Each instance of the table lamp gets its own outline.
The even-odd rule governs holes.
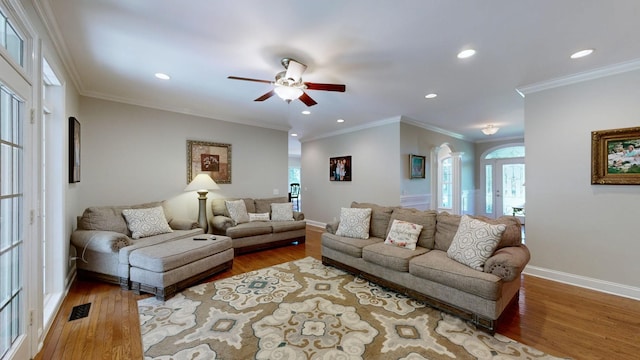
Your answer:
[[[208,224],[206,210],[206,203],[208,190],[215,190],[220,189],[213,179],[207,174],[200,173],[196,176],[188,185],[183,191],[196,191],[199,195],[198,199],[199,201],[199,209],[198,222],[200,226],[206,234],[208,231]]]

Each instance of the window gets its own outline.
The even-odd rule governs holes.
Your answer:
[[[9,22],[7,18],[4,13],[0,10],[0,44],[5,48],[12,59],[21,66],[24,66],[23,60],[24,54],[23,48],[24,46],[24,41],[15,29]]]
[[[24,325],[21,321],[23,308],[22,262],[23,236],[23,191],[22,187],[23,169],[23,125],[22,120],[23,102],[2,85],[0,89],[0,227],[0,325],[1,332],[0,341],[0,357],[4,356],[24,330]]]
[[[452,209],[453,188],[452,163],[452,159],[453,158],[449,157],[442,160],[441,163],[442,176],[441,177],[441,201],[440,208],[448,209]]]

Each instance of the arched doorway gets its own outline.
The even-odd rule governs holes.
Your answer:
[[[431,161],[432,169],[436,169],[431,176],[431,193],[436,196],[436,200],[431,202],[432,204],[431,208],[440,211],[445,211],[455,214],[461,214],[462,210],[461,171],[461,157],[463,153],[455,151],[450,145],[445,143],[438,147],[433,149],[431,155]]]
[[[482,206],[481,208],[485,215],[491,217],[497,217],[505,215],[512,216],[518,216],[523,224],[525,220],[525,148],[523,144],[508,144],[490,149],[481,156],[481,188],[484,194],[481,201]]]

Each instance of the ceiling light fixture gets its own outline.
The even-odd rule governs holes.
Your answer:
[[[476,51],[473,49],[468,49],[460,52],[457,56],[459,59],[463,59],[471,57],[475,55]]]
[[[424,98],[428,99],[432,99],[438,96],[437,95],[436,93],[431,93],[424,96],[426,97]]]
[[[283,86],[276,84],[274,91],[280,98],[288,102],[297,99],[304,93],[302,89],[295,87],[287,86]]]
[[[301,112],[302,114],[307,115],[311,114],[312,113],[308,110],[305,110]]]
[[[296,137],[299,135],[296,133],[292,133],[291,135],[292,137]]]
[[[594,51],[594,49],[585,49],[574,53],[569,57],[572,59],[576,59],[584,57],[589,55],[593,53]]]
[[[162,73],[158,72],[160,73],[155,73],[155,77],[162,80],[169,80],[170,78],[170,76],[164,73]]]
[[[489,136],[489,135],[493,135],[498,132],[499,128],[491,124],[490,124],[485,127],[481,129],[482,133]]]
[[[337,121],[338,123],[342,123],[346,120],[342,119],[338,119]]]

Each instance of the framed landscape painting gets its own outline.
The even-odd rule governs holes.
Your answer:
[[[330,181],[351,181],[351,156],[343,156],[341,157],[334,157],[330,158],[329,175]]]
[[[640,127],[592,131],[592,160],[591,183],[595,184],[632,185],[640,184]]]
[[[231,144],[218,143],[201,141],[187,140],[187,184],[189,184],[195,176],[201,173],[209,174],[214,181],[218,184],[231,184]]]

